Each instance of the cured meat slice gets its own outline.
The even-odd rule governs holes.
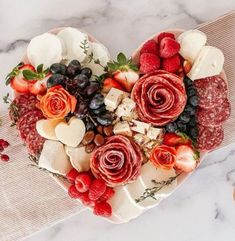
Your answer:
[[[23,94],[25,95],[20,95],[16,97],[13,101],[11,105],[12,108],[10,108],[9,114],[12,121],[17,122],[18,119],[27,112],[31,110],[37,109],[36,108],[36,106],[39,101],[38,101],[36,96],[31,94]],[[17,109],[13,108],[16,107]]]
[[[17,127],[20,133],[21,138],[25,141],[28,134],[35,129],[36,131],[36,122],[39,120],[44,119],[43,113],[40,110],[36,109],[35,110],[31,110],[27,112],[22,116],[20,118],[17,124]]]
[[[132,98],[136,103],[136,108],[138,115],[141,120],[145,122],[150,123],[156,126],[163,126],[177,118],[183,111],[187,100],[187,97],[182,79],[175,75],[164,71],[155,71],[140,78],[133,88],[132,93]]]
[[[94,151],[92,155],[90,165],[91,165],[91,169],[93,173],[97,178],[101,178],[105,181],[107,185],[112,187],[125,184],[134,180],[140,175],[141,166],[143,159],[141,151],[138,145],[126,137],[120,135],[116,135],[107,138],[105,144]]]
[[[43,147],[44,141],[45,143],[45,138],[41,137],[38,133],[36,129],[32,129],[29,133],[26,138],[26,144],[28,151],[31,155],[36,156],[40,153]]]
[[[228,99],[225,99],[223,103],[220,105],[215,106],[214,108],[206,109],[199,107],[196,114],[197,122],[202,125],[207,126],[212,126],[210,127],[218,126],[222,125],[229,117],[231,112],[231,107],[229,102]]]
[[[196,88],[198,97],[199,99],[199,105],[200,107],[209,109],[215,106],[222,104],[223,102],[227,97],[227,84],[225,80],[219,76],[211,76],[213,77],[208,77],[203,79],[199,79],[194,81],[194,84]]]
[[[214,127],[207,127],[200,125],[198,125],[198,133],[197,146],[199,150],[209,151],[214,149],[221,144],[222,140],[223,142],[224,134],[223,128],[222,126]]]

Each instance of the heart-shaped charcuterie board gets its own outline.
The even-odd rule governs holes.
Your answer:
[[[13,104],[20,106],[18,116],[11,112],[12,118],[17,124],[20,134],[26,137],[26,143],[31,154],[36,155],[40,166],[56,173],[55,180],[74,198],[78,199],[96,214],[106,217],[110,221],[116,223],[126,222],[138,216],[147,210],[157,205],[174,191],[199,165],[208,152],[222,141],[222,124],[228,117],[230,111],[227,96],[227,87],[226,76],[222,68],[224,59],[221,51],[215,47],[206,45],[206,35],[200,31],[192,30],[171,29],[155,34],[139,46],[129,60],[123,54],[119,54],[116,61],[112,61],[106,48],[91,35],[72,28],[57,28],[35,38],[30,43],[21,64],[14,69],[8,80],[14,90],[15,100]],[[27,136],[30,127],[35,139],[29,148]],[[207,126],[203,125],[196,119],[199,112]],[[214,126],[209,123],[211,117],[216,120]],[[199,130],[199,134],[191,131],[195,126]],[[202,107],[205,102],[213,109]],[[67,174],[67,180],[57,177]],[[40,153],[35,152],[35,148],[41,148]],[[35,117],[30,115],[33,107]],[[44,70],[49,66],[51,71]],[[24,78],[20,79],[19,72]],[[206,141],[209,136],[212,140]]]

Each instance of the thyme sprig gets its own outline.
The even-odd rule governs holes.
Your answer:
[[[182,172],[174,176],[169,178],[168,180],[159,182],[155,180],[152,180],[152,183],[156,185],[155,186],[151,188],[146,188],[144,192],[139,198],[135,199],[136,203],[142,202],[143,201],[148,198],[153,198],[151,199],[157,200],[155,196],[155,194],[159,191],[164,187],[170,185],[173,181],[177,179],[177,177],[181,175],[182,173]]]
[[[8,92],[3,98],[4,103],[9,104],[10,104],[8,108],[10,113],[11,113],[11,118],[12,116],[13,121],[11,125],[12,126],[14,126],[16,123],[19,117],[19,109],[15,102],[11,99],[10,100],[10,96]]]

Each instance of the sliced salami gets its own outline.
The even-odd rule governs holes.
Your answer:
[[[163,126],[175,119],[180,115],[184,108],[187,100],[187,97],[182,79],[175,75],[164,71],[156,71],[141,77],[135,85],[132,91],[132,98],[136,103],[136,109],[138,113],[139,118],[143,121],[152,124],[156,126]]]
[[[203,79],[199,79],[194,81],[194,84],[196,88],[198,97],[199,99],[199,105],[200,107],[209,109],[218,105],[221,105],[223,102],[227,97],[227,84],[225,80],[219,76],[211,76],[213,77],[208,77]]]
[[[38,133],[36,129],[32,129],[29,133],[26,138],[26,144],[28,151],[31,155],[36,156],[40,153],[43,147],[44,141],[45,143],[45,138],[41,137]]]
[[[198,125],[198,133],[197,146],[199,150],[205,151],[209,151],[214,149],[222,143],[224,136],[223,126],[211,127],[207,127],[200,125]]]
[[[143,159],[143,157],[139,146],[132,141],[126,137],[120,135],[116,135],[111,137],[108,137],[105,144],[94,151],[92,155],[90,163],[92,172],[96,177],[104,180],[108,186],[113,186],[123,185],[136,179],[140,174],[141,166]]]
[[[35,129],[36,129],[36,122],[39,120],[44,119],[44,117],[41,111],[37,109],[33,110],[31,110],[27,112],[23,115],[20,118],[17,124],[17,127],[20,133],[21,138],[25,141],[28,134]]]
[[[228,99],[225,99],[222,104],[216,106],[212,108],[208,109],[203,108],[199,107],[196,114],[197,122],[202,125],[205,126],[209,126],[213,127],[222,125],[229,117],[231,112],[231,107],[229,102]]]

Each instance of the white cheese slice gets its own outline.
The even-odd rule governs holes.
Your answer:
[[[178,36],[177,40],[180,44],[180,49],[179,53],[187,60],[191,63],[193,63],[198,55],[203,46],[205,46],[206,42],[207,42],[207,38],[206,34],[198,30],[189,30],[184,32]]]
[[[133,111],[136,105],[134,101],[131,99],[127,97],[123,99],[121,104],[118,107],[115,113],[118,117],[131,117],[133,113]]]
[[[215,47],[209,46],[204,46],[201,50],[194,63],[190,71],[187,75],[189,78],[193,80],[212,76],[220,74],[223,68],[224,61],[224,57],[223,52],[219,49]]]
[[[46,140],[43,146],[43,149],[40,156],[38,166],[46,169],[52,172],[57,173],[64,175],[66,175],[72,168],[71,164],[68,157],[65,152],[63,144],[57,141],[51,140]]]
[[[110,111],[114,111],[118,106],[122,100],[124,95],[124,92],[120,90],[115,88],[111,88],[107,95],[105,97],[104,102],[106,106],[106,109]]]
[[[135,132],[143,134],[147,134],[148,131],[151,125],[147,123],[135,120],[133,120],[130,122],[130,126],[131,130],[135,131]]]
[[[59,63],[62,59],[62,45],[60,40],[56,35],[49,33],[44,33],[44,34],[34,37],[30,42],[27,48],[27,56],[29,60],[30,63],[35,67],[36,67],[41,64],[43,64],[44,69],[45,69],[49,67],[54,63]]]
[[[88,40],[88,35],[82,32],[75,28],[68,27],[58,32],[60,33],[57,34],[59,38],[60,37],[64,44],[64,55],[63,57],[69,61],[76,59],[77,60],[81,62],[81,63],[84,62],[87,57],[90,53],[91,51],[90,44]],[[86,43],[87,50],[87,54],[84,53],[84,49],[81,46],[82,43]]]
[[[91,153],[87,153],[84,146],[74,148],[72,147],[67,146],[66,145],[65,150],[70,159],[70,161],[73,167],[79,172],[88,171],[90,168],[90,161]]]
[[[127,222],[136,217],[140,215],[143,211],[143,209],[135,204],[126,191],[124,187],[125,186],[115,187],[115,195],[108,201],[112,207],[112,209],[113,215],[114,215],[124,222]]]
[[[99,43],[91,42],[90,43],[91,49],[93,57],[93,58],[91,61],[91,62],[85,64],[85,67],[87,67],[91,68],[93,77],[94,76],[99,76],[105,73],[104,68],[101,66],[106,66],[110,59],[110,55],[107,48],[103,45]],[[99,61],[101,65],[97,64],[94,60],[99,60]]]
[[[113,128],[113,131],[115,135],[119,135],[120,133],[120,135],[129,136],[131,137],[132,136],[132,132],[129,125],[127,121],[121,121],[117,123],[116,123]]]
[[[170,177],[174,177],[176,174],[174,169],[169,170],[165,170],[154,167],[150,161],[143,165],[141,170],[141,174],[135,182],[127,184],[125,187],[129,194],[132,200],[138,199],[143,194],[146,189],[147,188],[151,188],[155,186],[155,185],[152,181],[152,180],[156,180],[158,182],[167,181]],[[160,201],[170,195],[174,190],[177,185],[177,180],[174,180],[172,183],[164,187],[158,191],[155,195],[155,199],[151,198],[148,198],[140,202],[136,203],[136,205],[138,205],[143,208],[150,208],[160,203]]]
[[[157,140],[162,132],[162,129],[160,128],[156,128],[151,126],[148,130],[147,133],[147,137],[151,139],[152,140]]]

